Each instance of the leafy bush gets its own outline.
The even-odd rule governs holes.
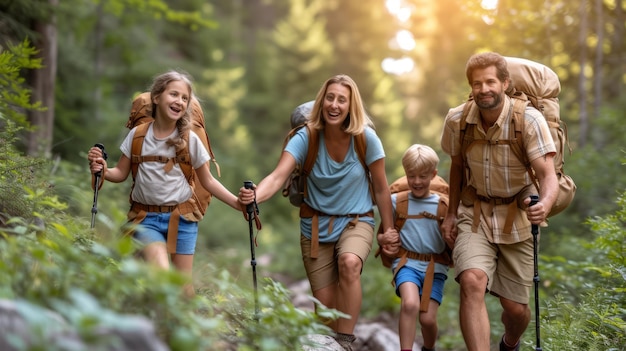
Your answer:
[[[561,283],[567,290],[554,298],[546,300],[547,310],[542,317],[542,326],[546,329],[541,333],[546,336],[545,343],[549,349],[556,350],[574,349],[598,351],[602,350],[621,351],[626,350],[626,268],[626,191],[617,200],[618,209],[615,213],[602,217],[596,217],[586,221],[596,236],[594,241],[584,246],[587,259],[582,262],[562,262],[565,271],[569,270],[573,276],[580,276],[584,278],[565,281]],[[578,295],[576,299],[572,297]]]

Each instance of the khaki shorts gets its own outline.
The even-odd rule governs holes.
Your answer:
[[[304,266],[312,291],[315,291],[328,286],[334,283],[338,282],[338,258],[341,254],[350,253],[357,255],[364,264],[372,248],[374,229],[370,224],[360,221],[354,226],[348,226],[343,232],[337,242],[329,243],[319,243],[319,251],[318,258],[314,259],[310,257],[310,252],[311,240],[301,235],[301,247]]]
[[[455,278],[458,282],[459,274],[468,269],[479,269],[485,272],[488,278],[487,291],[495,295],[523,304],[528,304],[530,296],[530,289],[532,285],[534,273],[533,246],[533,238],[515,244],[494,244],[489,242],[479,226],[478,233],[471,232],[471,221],[463,221],[458,224],[458,234],[453,252],[453,258],[455,266]]]

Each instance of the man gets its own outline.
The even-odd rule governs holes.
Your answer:
[[[442,149],[451,156],[449,210],[442,226],[444,238],[449,245],[454,248],[455,278],[460,285],[460,324],[468,351],[484,351],[490,349],[490,325],[484,297],[487,291],[499,298],[503,310],[501,319],[505,330],[499,345],[501,351],[520,350],[520,340],[530,321],[529,296],[534,274],[532,224],[538,225],[544,222],[556,199],[558,188],[553,159],[556,150],[546,122],[540,112],[528,106],[524,114],[524,146],[539,183],[539,203],[529,207],[530,197],[519,199],[532,182],[520,160],[514,155],[507,143],[513,112],[513,99],[504,93],[512,85],[505,58],[496,53],[483,53],[472,56],[467,62],[466,73],[474,98],[466,118],[467,128],[461,131],[463,108],[451,109],[446,118],[441,140]]]

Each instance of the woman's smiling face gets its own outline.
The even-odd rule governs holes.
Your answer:
[[[341,126],[348,115],[350,107],[351,90],[347,87],[337,83],[335,83],[328,86],[324,99],[323,110],[323,116],[327,125],[336,125]]]

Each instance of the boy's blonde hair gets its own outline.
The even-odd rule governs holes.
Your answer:
[[[439,162],[439,158],[436,152],[430,146],[419,144],[412,144],[405,152],[402,158],[402,165],[406,172],[428,172],[436,170]]]

